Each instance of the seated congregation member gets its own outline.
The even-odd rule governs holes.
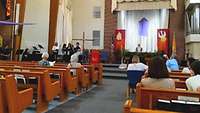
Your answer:
[[[179,70],[179,66],[177,60],[176,61],[175,56],[173,53],[169,60],[166,61],[166,65],[168,69],[168,71],[178,71]]]
[[[22,55],[22,61],[28,61],[29,60],[28,57],[29,53],[30,55],[29,50],[30,49],[26,48]]]
[[[76,47],[74,48],[74,52],[76,52],[80,50],[81,50],[81,48],[79,42],[76,42]]]
[[[81,51],[79,50],[71,56],[70,63],[69,62],[68,66],[71,67],[75,68],[80,66],[82,65],[78,62],[79,60],[79,56],[81,53]]]
[[[186,60],[182,60],[184,61],[181,61],[181,68],[183,68],[181,72],[184,73],[191,73],[191,72],[188,65]]]
[[[135,55],[132,57],[132,63],[128,65],[128,66],[127,70],[132,70],[143,71],[147,71],[148,67],[148,66],[142,63],[140,63],[140,61],[139,56]]]
[[[195,61],[191,64],[191,68],[194,74],[195,75],[191,77],[186,80],[186,85],[188,89],[188,90],[193,91],[199,91],[200,87],[200,61]]]
[[[164,53],[163,58],[165,62],[168,60],[169,60],[169,58],[167,54],[165,54]]]
[[[46,52],[45,51],[42,55],[42,59],[43,60],[39,61],[39,65],[41,66],[48,67],[50,66],[49,60],[48,62],[49,54]]]
[[[72,55],[74,52],[73,48],[71,43],[68,43],[68,45],[66,49],[66,57],[65,61],[69,63],[70,61],[70,59]]]
[[[53,56],[52,55],[54,61],[55,59],[56,61],[58,53],[59,49],[58,43],[56,42],[55,42],[52,48],[52,52]]]
[[[160,57],[157,56],[153,58],[152,59],[149,64],[148,73],[147,77],[142,79],[141,82],[144,87],[155,88],[160,88],[171,89],[175,89],[175,82],[171,79],[169,78],[169,74],[166,66],[164,60]]]
[[[70,63],[68,65],[69,68],[76,68],[81,66],[81,65],[78,61],[79,55],[82,53],[79,51],[75,53],[71,56]],[[73,76],[76,76],[76,69],[72,69],[70,70]]]
[[[191,57],[187,59],[187,66],[184,67],[182,71],[182,73],[191,73],[190,66],[191,68],[191,64],[195,61],[195,59]]]
[[[67,59],[66,55],[67,47],[65,43],[64,43],[62,47],[62,49],[63,61],[67,62],[66,61],[66,57]]]
[[[62,47],[62,54],[67,54],[65,53],[67,48],[65,42]]]

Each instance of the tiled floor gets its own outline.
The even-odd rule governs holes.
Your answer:
[[[122,113],[123,104],[126,98],[125,99],[125,94],[127,86],[127,81],[125,80],[120,80],[104,79],[104,84],[95,88],[87,93],[84,94],[63,104],[48,112],[46,113]]]
[[[46,113],[122,113],[123,104],[126,98],[125,96],[127,85],[127,80],[106,79],[104,79],[103,85],[99,86],[94,86],[86,93],[80,95],[82,96],[77,97],[74,95],[69,95],[69,98],[66,102],[62,103],[57,102],[59,101],[54,101],[49,104],[49,111]],[[35,113],[35,111],[34,107],[31,107],[27,109],[22,113]]]

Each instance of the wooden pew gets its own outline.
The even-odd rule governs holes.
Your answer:
[[[102,77],[103,70],[103,66],[100,62],[100,64],[92,64],[93,67],[94,65],[94,71],[92,75],[93,75],[92,78],[94,83],[96,80],[96,76],[98,80],[97,79],[98,84],[101,84],[102,82],[103,75]],[[14,64],[17,65],[15,64],[19,65],[34,66],[38,66],[38,62],[23,62],[11,61],[7,62],[7,63],[3,61],[6,65]],[[57,67],[55,66],[60,67],[66,67],[66,64],[62,64],[56,63],[54,67]],[[82,65],[87,68],[88,68],[88,65]],[[0,62],[1,64],[1,60]]]
[[[169,72],[169,75],[173,75],[186,76],[191,76],[191,74],[189,73],[176,72]]]
[[[78,82],[79,84],[78,77],[77,76],[73,76],[71,73],[69,68],[66,68],[65,76],[64,77],[64,81],[63,79],[65,88],[68,92],[75,92],[75,94],[79,94],[79,87]]]
[[[102,84],[103,83],[102,79],[103,81],[103,66],[100,62],[100,64],[92,64],[94,65],[95,73],[96,74],[98,74],[98,84]]]
[[[156,104],[156,101],[157,103],[158,99],[171,100],[178,100],[178,97],[182,96],[193,97],[200,98],[200,93],[196,92],[185,91],[179,90],[160,89],[155,89],[142,87],[142,84],[140,83],[138,83],[136,89],[136,100],[137,106],[138,108],[149,109],[157,109],[155,108]]]
[[[137,108],[132,107],[132,102],[133,104],[132,100],[127,100],[124,105],[124,113],[176,113],[174,112],[167,111],[153,110],[149,110],[145,109]]]
[[[50,70],[48,71],[53,73],[57,72],[55,73],[59,72],[60,74],[61,75],[62,75],[61,73],[64,73],[64,76],[61,76],[61,86],[62,92],[65,92],[65,94],[68,92],[75,92],[77,95],[79,91],[77,90],[79,90],[78,83],[78,77],[74,76],[71,75],[70,71],[69,67],[68,69],[65,65],[60,66],[46,67],[41,67],[37,64],[28,62],[28,66],[26,62],[25,64],[20,62],[18,63],[12,63],[7,66],[11,66],[24,67],[22,68],[26,67],[33,68],[34,71],[34,69],[37,70],[39,68],[46,69]],[[60,100],[64,100],[66,98],[64,94],[63,96],[64,93],[61,94],[63,95],[60,95],[64,98]],[[3,67],[5,67],[4,65]]]
[[[102,64],[95,64],[95,71],[91,70],[93,71],[90,71],[90,66],[86,66],[84,67],[88,68],[90,77],[92,72],[92,80],[91,79],[90,85],[91,87],[91,83],[93,79],[94,82],[95,80],[96,82],[95,77],[98,78],[98,83],[102,83]],[[13,62],[8,65],[19,65],[34,67],[38,67],[38,64],[28,62],[24,63],[25,62],[18,62],[20,63],[16,62]],[[57,67],[58,68],[66,68],[66,65],[64,64],[59,64],[58,66],[58,63],[55,67],[54,65],[53,68]],[[71,89],[75,89],[77,93],[77,86],[76,88],[72,88],[71,86],[71,88],[67,86],[70,92]],[[76,79],[77,78],[72,78],[73,80],[71,80],[75,82],[77,81],[75,80],[74,79]],[[71,82],[69,83],[75,84],[77,83],[73,83]],[[68,77],[69,78],[70,80],[70,77]],[[75,86],[77,85],[72,85]],[[92,65],[91,67],[93,67]],[[85,85],[84,86],[85,88]]]
[[[0,66],[0,69],[4,68],[2,69],[12,70],[16,69],[20,71],[29,71],[27,72],[31,71],[35,71],[36,72],[41,71],[48,70],[49,73],[48,76],[50,73],[59,74],[60,79],[59,80],[61,88],[60,95],[59,93],[60,99],[60,101],[65,101],[63,100],[67,99],[67,91],[65,91],[65,86],[66,84],[64,82],[65,77],[63,76],[67,75],[65,76],[69,76],[64,73],[67,73],[65,72],[69,70],[65,69],[56,68],[48,67],[43,67],[33,66],[35,67],[23,65],[22,66],[18,66],[14,65],[16,66]],[[55,81],[56,80],[52,81],[55,82]]]
[[[16,83],[14,77],[15,76],[9,75],[4,78],[1,78],[0,83],[1,81],[1,88],[3,92],[2,92],[4,96],[3,106],[1,113],[20,113],[26,108],[32,104],[33,94],[33,89],[31,88],[26,89],[22,91],[17,91],[17,88]]]
[[[174,75],[170,75],[170,78],[181,81],[185,81],[190,77],[188,76],[184,76]]]
[[[89,73],[86,73],[83,66],[77,68],[73,68],[76,69],[76,73],[78,77],[80,87],[83,88],[88,89],[90,85],[89,78]]]
[[[26,89],[22,91],[17,91],[16,83],[14,77],[15,76],[6,76],[5,82],[6,88],[6,93],[8,108],[9,113],[20,113],[26,108],[32,104],[33,94],[33,89],[31,88]]]
[[[91,66],[95,69],[91,71],[93,71],[92,74],[89,75],[93,78],[91,80],[92,82],[93,83],[98,82],[100,85],[102,82],[102,77],[103,79],[102,75],[103,69],[103,65],[101,64],[94,64],[90,65],[82,65],[86,68],[90,68],[90,66]],[[26,62],[11,61],[6,62],[4,61],[0,61],[0,65],[4,64],[4,66],[7,65],[18,65],[29,66],[36,67],[34,66],[39,66],[38,63],[39,62],[28,62],[24,61]],[[56,63],[54,67],[66,67],[66,64],[62,64]]]
[[[12,67],[13,68],[18,68],[29,69],[37,71],[39,69],[46,69],[50,72],[48,73],[56,73],[60,74],[61,91],[61,101],[65,100],[67,98],[66,95],[69,92],[75,92],[77,94],[79,93],[78,78],[79,77],[73,76],[72,76],[71,72],[70,74],[70,69],[63,65],[64,66],[60,66],[46,67],[41,67],[37,64],[38,65],[33,64],[29,64],[29,65],[21,63],[17,64],[14,63],[7,66],[8,68]],[[1,68],[6,68],[7,67],[6,66],[0,66],[0,68],[3,67]]]
[[[96,65],[90,64],[86,64],[88,65],[81,65],[85,68],[87,68],[89,74],[90,80],[91,85],[93,83],[95,83],[99,81],[103,81],[98,79],[102,79],[102,76],[99,76],[99,74],[102,75],[102,72],[101,73],[97,73],[100,71],[98,71],[101,65],[95,64]],[[67,66],[64,64],[55,64],[55,66]],[[102,69],[100,70],[102,71]]]
[[[6,113],[7,112],[6,109],[7,105],[6,107],[7,104],[5,100],[5,92],[4,94],[5,90],[4,92],[5,86],[3,83],[5,80],[5,78],[2,78],[0,75],[0,113]]]
[[[38,79],[37,88],[37,97],[36,112],[39,113],[46,111],[48,107],[48,102],[52,100],[53,98],[54,97],[59,94],[60,89],[60,85],[59,81],[54,83],[51,83],[50,78],[48,75],[48,70],[46,70],[43,72],[22,72],[6,70],[0,70],[0,73],[4,75],[13,74],[21,74],[25,76],[26,77],[36,77]]]
[[[169,72],[169,74],[170,78],[175,79],[182,81],[184,81],[190,77],[191,77],[191,74],[187,73],[177,72]]]
[[[65,79],[64,81],[65,77],[63,76],[67,75],[65,76],[70,76],[65,74],[65,72],[66,74],[68,70],[66,69],[55,68],[49,67],[37,67],[39,66],[35,67],[30,67],[14,66],[0,66],[0,69],[4,68],[2,69],[12,70],[16,70],[16,69],[20,71],[26,71],[30,72],[30,71],[34,72],[32,71],[38,72],[46,70],[48,70],[48,74],[49,72],[48,76],[50,73],[57,74],[59,74],[60,90],[61,90],[59,95],[60,97],[60,101],[63,101],[67,99],[67,95],[68,93],[65,89],[65,82],[64,84]],[[52,80],[54,81],[50,80],[54,83],[51,84],[55,84],[55,83],[57,80]]]
[[[93,65],[84,65],[83,64],[84,68],[87,68],[89,74],[90,80],[91,85],[93,83],[97,83],[98,81],[98,75],[97,70],[96,72]]]
[[[175,81],[175,85],[176,89],[178,88],[179,89],[183,89],[187,90],[187,87],[185,81]]]

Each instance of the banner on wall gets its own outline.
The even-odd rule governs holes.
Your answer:
[[[165,52],[163,53],[168,54],[168,49],[169,35],[169,29],[158,29],[157,32],[157,40],[158,52]]]
[[[11,10],[12,5],[11,0],[6,0],[6,19],[10,19],[11,15],[12,11],[11,13],[12,9]]]
[[[121,50],[125,49],[125,30],[123,29],[117,29],[116,31],[115,29],[115,33],[114,46],[114,50]]]
[[[3,38],[0,34],[0,47],[4,46],[3,45]]]

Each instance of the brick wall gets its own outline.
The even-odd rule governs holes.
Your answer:
[[[185,12],[184,14],[185,10],[185,7],[184,0],[177,0],[178,4],[178,9],[177,11],[171,10],[170,9],[170,13],[169,28],[170,30],[175,32],[176,33],[176,37],[177,55],[179,59],[183,59],[185,54],[185,41],[184,30],[185,32],[184,24],[185,26],[184,22],[185,18],[184,20],[185,16],[184,18]],[[170,47],[173,47],[171,46],[172,42],[173,35],[171,32],[170,37]]]
[[[113,0],[105,0],[105,16],[104,31],[104,49],[109,52],[110,60],[108,61],[112,61],[113,60],[112,49],[112,37],[116,28],[117,28],[117,14],[112,14],[111,11],[111,1]]]

